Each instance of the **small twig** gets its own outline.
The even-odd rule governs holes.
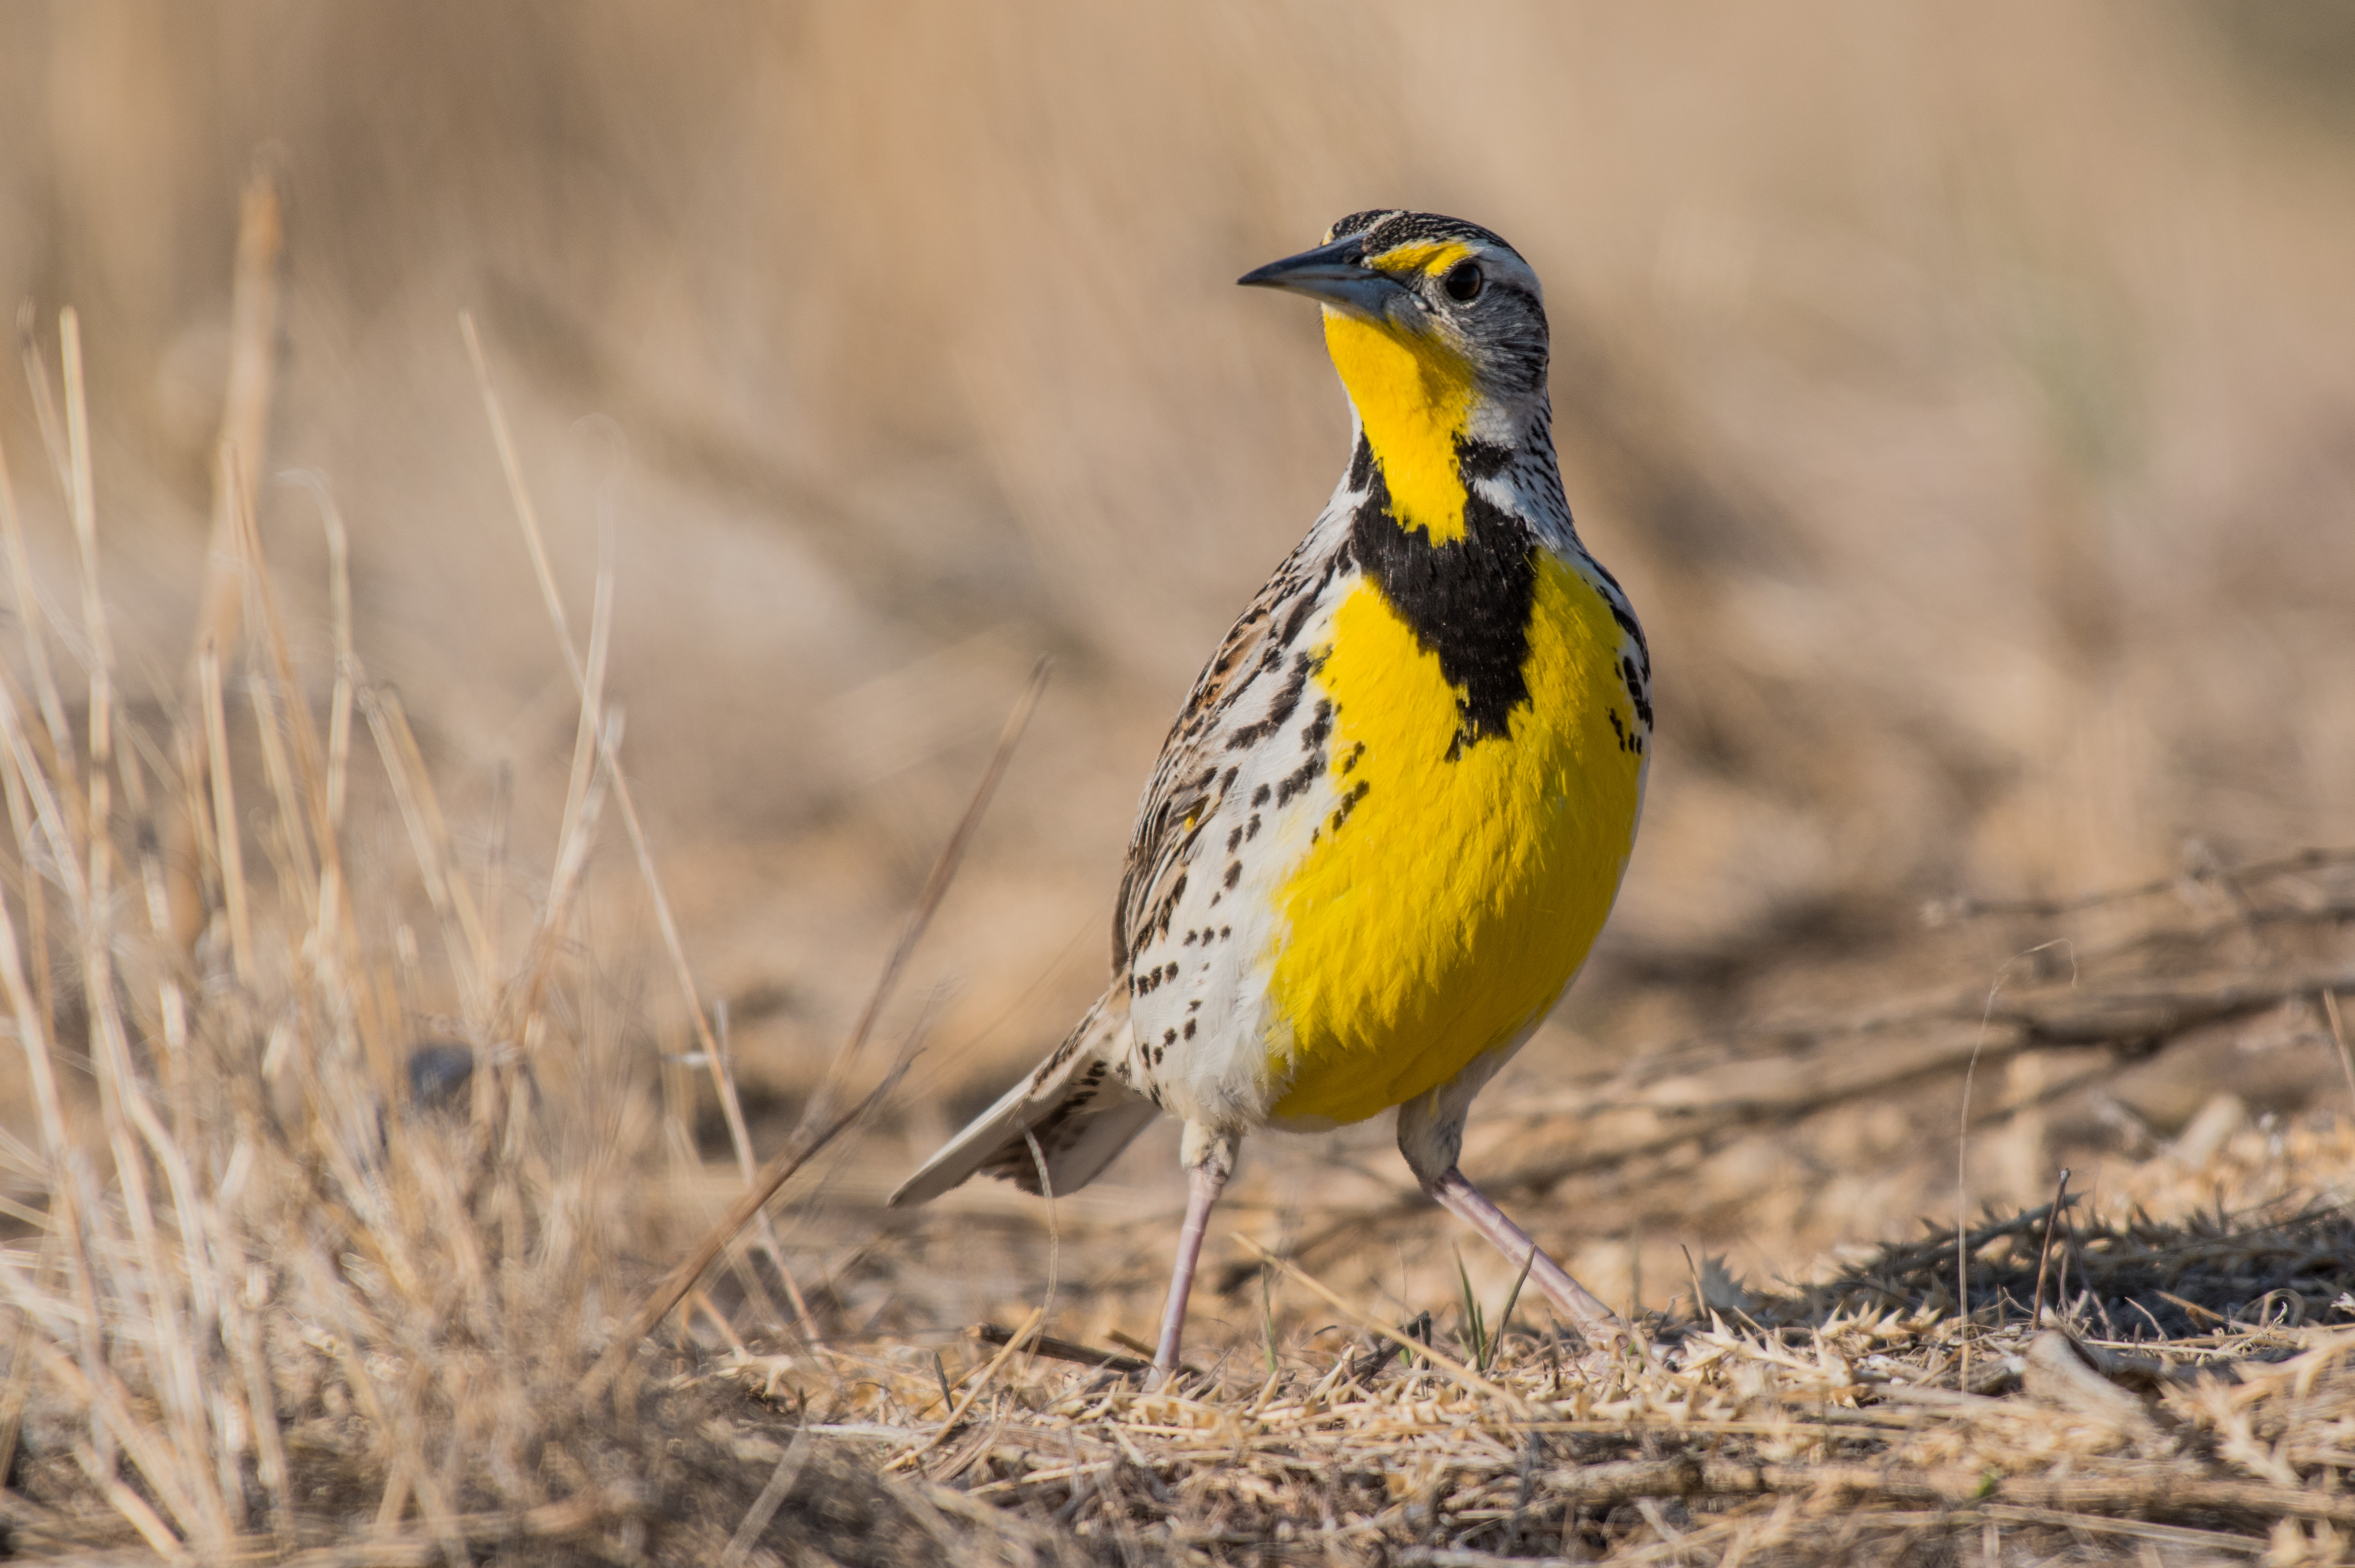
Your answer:
[[[1403,1330],[1403,1339],[1391,1342],[1379,1340],[1362,1354],[1353,1359],[1345,1357],[1348,1379],[1362,1385],[1381,1372],[1401,1351],[1402,1346],[1413,1346],[1413,1353],[1419,1353],[1422,1347],[1428,1343],[1433,1329],[1433,1315],[1425,1309],[1408,1322]],[[1412,1352],[1407,1364],[1412,1365]]]
[[[61,494],[71,494],[70,463],[62,420],[37,333],[37,315],[34,301],[28,296],[19,302],[16,323],[20,357],[33,401],[37,423],[56,484]]]
[[[964,1393],[950,1410],[939,1429],[920,1446],[899,1456],[884,1467],[886,1473],[911,1465],[936,1447],[956,1427],[996,1373],[1019,1352],[1046,1319],[1044,1306],[1035,1309],[978,1374],[974,1377]]]
[[[1116,1328],[1105,1330],[1105,1338],[1145,1359],[1149,1366],[1150,1358],[1156,1353],[1156,1346]]]
[[[634,1353],[637,1345],[696,1285],[703,1271],[786,1181],[882,1099],[899,1079],[895,1073],[813,1138],[777,1155],[724,1215],[650,1295],[581,1383],[577,1395],[585,1404],[602,1393]]]
[[[227,382],[217,439],[209,542],[189,671],[208,643],[219,658],[235,658],[249,566],[238,537],[240,513],[253,507],[255,482],[264,467],[277,351],[278,293],[285,236],[278,179],[267,166],[250,171],[241,196],[233,281]]]
[[[1031,1130],[1025,1128],[1023,1134],[1039,1181],[1039,1190],[1044,1199],[1050,1242],[1047,1277],[1041,1310],[1050,1315],[1054,1308],[1060,1275],[1060,1232],[1058,1205],[1047,1159],[1039,1141]]]
[[[463,878],[452,874],[453,853],[446,821],[442,815],[424,761],[409,727],[396,690],[356,683],[358,704],[373,736],[400,816],[408,832],[428,898],[433,909],[462,993],[473,1006],[487,981],[480,967],[480,956],[486,950],[471,894]]]
[[[1150,1370],[1151,1361],[1114,1351],[1103,1350],[1045,1334],[1035,1335],[1029,1348],[1035,1356],[1071,1362],[1099,1370],[1130,1373]],[[982,1323],[972,1330],[975,1339],[995,1346],[1004,1346],[1013,1340],[1017,1332],[996,1324]]]
[[[240,981],[250,988],[257,980],[239,820],[228,744],[218,650],[208,641],[197,655],[198,683],[219,864],[234,970]]]
[[[1043,655],[1035,664],[1029,680],[1006,721],[990,761],[965,810],[936,860],[900,938],[887,959],[884,969],[837,1057],[837,1067],[853,1061],[869,1036],[900,973],[941,903],[985,811],[1037,706],[1049,674],[1050,662]]]
[[[2153,1293],[2162,1299],[2180,1308],[2197,1319],[2202,1319],[2225,1328],[2233,1326],[2231,1319],[2189,1299],[2163,1289],[2154,1289]]]
[[[724,998],[715,1001],[712,1012],[718,1051],[710,1060],[714,1079],[719,1087],[721,1106],[744,1178],[748,1182],[755,1179],[757,1168],[751,1150],[749,1130],[733,1075],[729,1009]],[[797,1329],[805,1341],[815,1344],[822,1336],[766,1212],[757,1216],[760,1246],[769,1256],[786,1292]]]
[[[721,1568],[732,1568],[747,1561],[783,1500],[797,1481],[806,1461],[811,1442],[809,1427],[805,1423],[788,1445],[773,1475],[745,1515],[720,1558]]]
[[[2013,966],[2022,959],[2067,942],[2064,938],[2037,945],[2016,956],[2000,969],[1989,987],[1982,1012],[1979,1033],[1965,1073],[1958,1128],[1955,1247],[1955,1264],[1959,1357],[1957,1387],[1969,1389],[1970,1340],[1971,1319],[1968,1289],[1968,1250],[1964,1243],[1967,1231],[1967,1156],[1972,1088],[1982,1046],[2005,982]]]
[[[1538,1252],[1533,1246],[1525,1260],[1490,1334],[1492,1343],[1501,1346],[1508,1323],[1532,1267]]]
[[[2348,1079],[2351,1097],[2355,1097],[2355,1048],[2351,1048],[2335,989],[2325,985],[2318,993],[2343,1069]]]
[[[725,1038],[716,1037],[702,1004],[671,906],[618,757],[618,745],[604,728],[604,678],[613,590],[614,529],[611,507],[612,475],[601,487],[599,508],[599,563],[592,602],[591,631],[586,662],[570,638],[570,625],[515,444],[470,313],[461,313],[460,323],[517,518],[581,710],[557,859],[563,864],[596,764],[602,762],[678,986],[728,1123],[732,1146],[746,1183],[757,1180],[757,1169],[728,1061]],[[814,1341],[818,1331],[766,1213],[756,1216],[758,1241],[785,1285],[801,1334]],[[517,1018],[528,1039],[545,977],[544,962],[536,965]],[[560,924],[559,900],[550,899],[543,927],[550,939]],[[487,934],[495,953],[496,930]]]
[[[2074,1223],[2064,1206],[2056,1220],[2068,1231],[2060,1244],[2054,1286],[2053,1299],[2058,1313],[2065,1322],[2069,1316],[2068,1278],[2072,1255],[2075,1248]],[[2097,1165],[2095,1188],[2097,1192],[2099,1169]],[[2065,1184],[2068,1173],[2065,1170],[2062,1178]]]
[[[1470,1367],[1423,1342],[1412,1340],[1376,1315],[1351,1303],[1288,1260],[1277,1256],[1251,1237],[1236,1232],[1235,1239],[1331,1305],[1357,1319],[1359,1323],[1445,1372],[1467,1388],[1498,1401],[1525,1420],[1534,1414],[1521,1399],[1477,1373]]]
[[[505,412],[490,377],[487,363],[471,313],[462,312],[459,319],[512,503],[566,667],[576,692],[585,699],[590,687],[589,671],[571,638],[569,622]],[[614,756],[607,756],[613,789],[678,989],[698,1041],[717,1075],[720,1054],[704,1009],[672,907],[658,873],[626,774]]]
[[[653,1292],[582,1381],[578,1394],[584,1404],[600,1395],[634,1352],[635,1346],[678,1302],[708,1266],[794,1173],[896,1087],[904,1062],[858,1103],[809,1140],[780,1153]],[[941,853],[905,927],[844,1047],[837,1053],[827,1079],[837,1082],[864,1044],[905,963],[942,901],[1043,688],[1048,665],[1042,658],[1002,731],[997,747],[964,812]]]
[[[1965,1241],[1967,1231],[1967,1159],[1970,1100],[1980,1050],[1976,1044],[1964,1076],[1956,1161],[1957,1179],[1955,1269],[1955,1274],[1959,1355],[1957,1386],[1967,1390],[1970,1355],[1970,1314],[1968,1287],[1968,1250]],[[1991,987],[1987,1004],[1987,1013],[1991,1016],[1997,991]],[[1985,1043],[1986,1021],[1981,1022],[1980,1044]]]
[[[1934,926],[1949,921],[1989,916],[2054,916],[2179,890],[2186,883],[2259,877],[2355,862],[2355,848],[2309,848],[2288,856],[2234,867],[2205,867],[2137,885],[2062,899],[1984,900],[1963,897],[1932,903],[1923,909],[1926,923]]]
[[[2031,1326],[2041,1326],[2045,1283],[2050,1262],[2054,1227],[2067,1201],[2067,1188],[2072,1171],[2065,1167],[2061,1171],[2054,1198],[2046,1217],[2040,1250],[2038,1269],[2030,1311]]]

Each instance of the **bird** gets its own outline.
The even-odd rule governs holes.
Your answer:
[[[1458,1167],[1473,1098],[1525,1043],[1581,969],[1614,904],[1635,843],[1652,747],[1652,668],[1646,640],[1627,596],[1575,531],[1552,440],[1548,324],[1538,276],[1518,251],[1488,228],[1430,212],[1373,208],[1340,218],[1316,247],[1243,274],[1239,283],[1305,296],[1320,305],[1326,345],[1352,408],[1352,448],[1343,476],[1311,528],[1239,617],[1193,684],[1142,797],[1120,885],[1108,988],[1056,1049],[912,1173],[887,1202],[906,1207],[984,1173],[1050,1197],[1082,1187],[1160,1115],[1178,1117],[1188,1198],[1153,1364],[1156,1383],[1177,1370],[1190,1289],[1209,1215],[1250,1131],[1323,1131],[1395,1109],[1397,1146],[1423,1192],[1502,1252],[1598,1351],[1626,1340],[1625,1323],[1539,1247]]]

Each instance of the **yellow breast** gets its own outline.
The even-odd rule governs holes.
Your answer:
[[[1636,833],[1645,758],[1628,691],[1616,670],[1623,635],[1599,589],[1569,562],[1540,551],[1525,669],[1529,701],[1511,715],[1510,734],[1460,747],[1458,697],[1412,629],[1371,582],[1361,582],[1338,609],[1318,683],[1335,707],[1330,768],[1348,806],[1339,827],[1327,822],[1277,894],[1278,925],[1269,994],[1279,1022],[1269,1071],[1281,1089],[1274,1118],[1310,1124],[1356,1122],[1441,1085],[1483,1053],[1518,1038],[1555,1001],[1587,954],[1613,903]]]

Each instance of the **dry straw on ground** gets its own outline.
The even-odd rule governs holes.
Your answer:
[[[716,1213],[682,1107],[616,988],[627,966],[580,880],[601,835],[632,839],[652,910],[661,897],[642,838],[625,832],[619,715],[602,700],[614,582],[601,573],[584,651],[543,566],[549,610],[581,717],[552,882],[522,891],[461,863],[397,694],[373,683],[344,625],[320,725],[290,654],[230,447],[220,470],[240,650],[201,647],[187,714],[133,724],[112,685],[77,329],[66,320],[58,453],[82,542],[85,590],[71,647],[90,683],[69,703],[40,605],[19,593],[31,693],[0,685],[0,765],[15,844],[0,974],[35,1095],[35,1136],[0,1145],[6,1234],[0,1263],[0,1552],[96,1562],[512,1563],[1290,1562],[1474,1564],[1535,1559],[1734,1563],[1857,1558],[2333,1559],[2355,1532],[2355,1125],[2328,1118],[2232,1125],[2109,1172],[2097,1194],[1877,1248],[1799,1286],[1755,1288],[1705,1256],[1641,1353],[1598,1364],[1517,1298],[1475,1287],[1418,1317],[1322,1272],[1334,1234],[1414,1224],[1403,1212],[1305,1210],[1289,1258],[1253,1246],[1256,1333],[1205,1340],[1174,1387],[1146,1391],[1133,1358],[1052,1335],[1083,1293],[1060,1285],[1013,1326],[946,1339],[851,1320],[851,1277],[921,1278],[922,1238],[873,1232],[810,1283],[770,1222]],[[1891,1005],[1826,1026],[1742,1032],[1656,1057],[1561,1106],[1530,1105],[1525,1189],[1707,1146],[1728,1127],[1797,1126],[1827,1106],[2034,1048],[2123,1049],[2284,1002],[2335,1009],[2345,856],[2312,855],[2209,878],[2232,892],[2221,916],[2137,916],[2109,946],[2008,992]],[[776,1171],[794,1166],[886,1071],[860,1033]],[[345,818],[364,778],[392,801],[410,867],[356,843]],[[428,1027],[413,991],[420,942],[445,948],[466,1016]],[[732,1100],[723,1028],[708,1031],[697,1063]],[[521,899],[529,938],[506,951],[505,905]],[[709,1228],[715,1271],[676,1269]],[[652,970],[694,985],[676,941]],[[730,1182],[754,1176],[740,1115]],[[204,918],[175,923],[183,883]]]

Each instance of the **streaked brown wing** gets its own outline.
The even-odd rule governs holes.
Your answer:
[[[1143,800],[1129,844],[1114,933],[1114,967],[1118,986],[1135,950],[1167,929],[1185,883],[1196,837],[1214,813],[1238,772],[1230,747],[1243,728],[1235,711],[1245,694],[1262,686],[1287,684],[1284,658],[1339,560],[1319,563],[1312,554],[1322,529],[1312,532],[1284,561],[1223,638],[1217,652],[1198,677],[1165,745]],[[1307,672],[1304,662],[1292,685],[1294,698]]]

